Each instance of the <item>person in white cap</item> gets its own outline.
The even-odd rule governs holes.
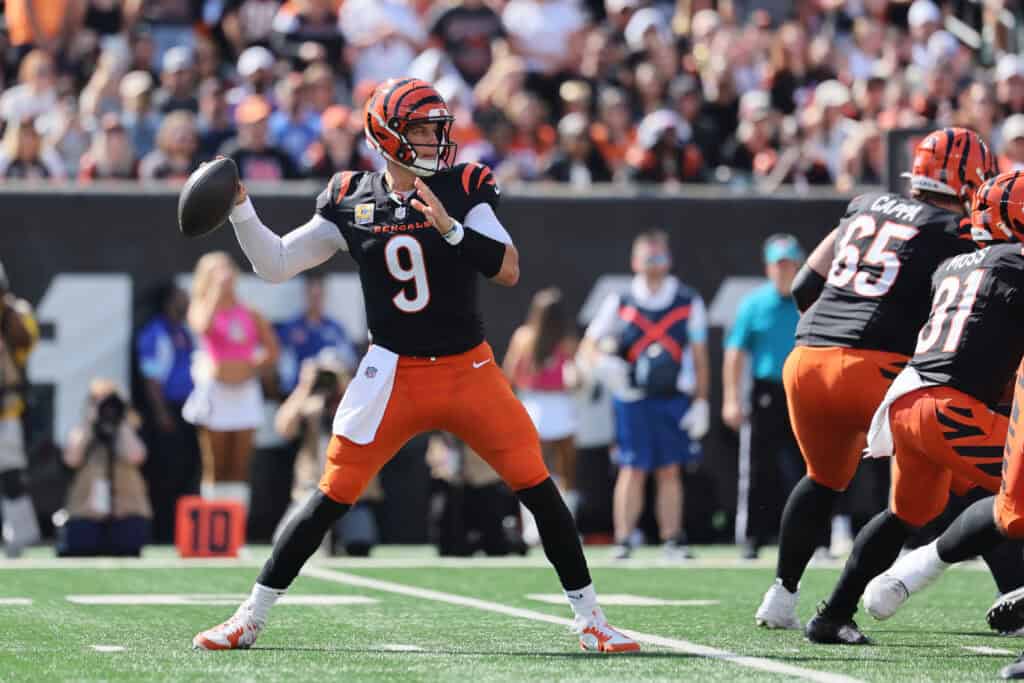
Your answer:
[[[996,83],[996,99],[1006,115],[1024,113],[1024,57],[1012,54],[1002,55],[997,63],[994,74],[994,79]]]
[[[198,100],[194,94],[195,78],[195,68],[193,52],[189,47],[175,46],[165,52],[162,60],[161,77],[161,87],[155,98],[156,107],[163,115],[182,108],[193,113],[198,112]]]
[[[1024,114],[1014,114],[1005,120],[1002,127],[1002,146],[1001,153],[998,159],[998,167],[1001,172],[1024,170]]]
[[[243,82],[228,93],[228,101],[232,106],[236,106],[248,96],[253,95],[271,96],[274,77],[273,71],[276,59],[273,53],[264,46],[253,46],[245,50],[240,56],[236,68]]]
[[[160,115],[152,108],[153,90],[154,86],[153,79],[148,71],[136,70],[128,73],[121,80],[119,87],[119,94],[121,101],[121,121],[129,135],[136,154],[140,159],[150,153],[155,148],[157,132],[160,124]]]
[[[941,27],[942,13],[938,6],[931,0],[915,0],[911,5],[908,12],[907,19],[911,37],[913,41],[912,56],[914,64],[922,68],[928,68],[931,64],[931,58],[928,52],[927,45],[928,39]]]

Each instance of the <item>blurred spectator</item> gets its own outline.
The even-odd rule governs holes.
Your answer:
[[[84,20],[84,27],[95,32],[102,39],[120,34],[124,30],[123,0],[85,0],[86,8]]]
[[[80,159],[91,144],[91,135],[84,125],[74,97],[69,96],[61,99],[59,105],[46,119],[45,139],[48,146],[52,148],[61,160],[61,163],[69,177],[78,176]]]
[[[666,559],[690,558],[683,523],[681,465],[697,460],[701,455],[700,441],[709,428],[708,398],[710,375],[706,343],[705,309],[701,297],[671,274],[672,263],[667,234],[657,229],[640,234],[633,242],[631,264],[635,275],[627,293],[608,295],[588,327],[581,346],[584,362],[613,391],[619,471],[613,500],[617,559],[625,559],[632,553],[632,536],[643,509],[648,475],[653,473],[656,483],[655,512]]]
[[[300,173],[289,155],[279,148],[270,144],[269,139],[268,122],[272,109],[265,98],[255,95],[247,98],[240,103],[235,112],[235,120],[238,130],[237,137],[224,143],[219,154],[233,158],[239,167],[240,177],[246,180],[277,180],[300,178]]]
[[[198,136],[194,115],[186,110],[173,111],[164,117],[157,135],[156,148],[140,160],[139,177],[146,180],[184,180],[198,167],[200,160],[198,153]]]
[[[273,54],[265,47],[258,45],[246,49],[238,59],[237,70],[242,79],[242,83],[229,92],[228,99],[229,103],[236,107],[243,99],[251,95],[271,96],[273,91],[273,84],[275,59]]]
[[[281,4],[281,0],[226,0],[220,25],[235,57],[241,54],[245,49],[254,45],[269,45],[274,19]]]
[[[194,82],[200,83],[204,80],[211,78],[221,78],[228,75],[227,65],[221,60],[220,49],[214,40],[208,36],[202,35],[197,38],[194,50],[194,60],[195,72],[193,76]]]
[[[492,46],[495,40],[504,36],[501,18],[482,0],[455,0],[451,4],[439,6],[429,21],[429,33],[432,44],[443,48],[462,78],[470,85],[474,85],[484,76],[491,66],[493,58]]]
[[[346,0],[341,9],[340,22],[346,40],[353,48],[352,83],[367,81],[377,82],[404,74],[425,43],[427,36],[419,18],[411,7],[401,0]]]
[[[152,75],[156,73],[158,66],[155,55],[155,47],[152,36],[146,28],[137,26],[128,33],[128,40],[130,55],[130,71],[144,71]]]
[[[914,0],[909,9],[907,17],[912,43],[912,55],[914,64],[926,69],[932,64],[927,47],[928,40],[941,27],[942,13],[938,6],[931,0]]]
[[[513,95],[504,109],[505,116],[514,125],[515,135],[511,145],[511,150],[521,168],[521,179],[534,179],[540,171],[541,160],[550,152],[557,142],[557,131],[548,123],[549,113],[547,105],[536,95],[527,91],[522,91]]]
[[[836,188],[842,192],[850,192],[855,186],[872,185],[882,185],[885,172],[885,148],[882,133],[874,123],[866,122],[858,125],[852,134],[846,139],[841,152],[841,164],[840,173],[836,180]]]
[[[213,496],[248,500],[249,463],[255,431],[263,422],[263,395],[260,379],[262,374],[276,366],[278,349],[276,337],[267,321],[241,302],[236,291],[238,271],[233,259],[226,252],[210,252],[199,259],[193,276],[192,293],[186,320],[192,331],[201,337],[202,356],[192,373],[195,385],[182,410],[184,418],[198,427],[203,464],[203,484]]]
[[[302,364],[308,359],[315,357],[325,349],[329,349],[345,371],[353,372],[358,362],[355,347],[349,335],[341,324],[325,315],[325,284],[322,274],[307,273],[305,280],[305,311],[297,317],[274,325],[280,344],[279,372],[280,388],[285,392],[291,392],[296,386]]]
[[[803,27],[795,23],[788,23],[781,26],[771,43],[765,78],[771,97],[772,108],[786,115],[792,114],[801,100],[807,100],[810,75],[807,60],[808,46],[807,35]]]
[[[149,537],[149,521],[153,513],[139,467],[146,461],[147,451],[137,432],[137,416],[131,411],[126,398],[111,380],[97,379],[91,382],[82,424],[73,428],[68,437],[64,455],[64,464],[76,471],[67,495],[66,511],[67,517],[59,531],[57,550],[59,556],[93,556],[98,555],[139,556]]]
[[[606,162],[590,139],[587,119],[582,113],[574,112],[563,117],[558,126],[559,146],[550,157],[547,167],[542,174],[545,179],[569,184],[576,188],[585,188],[596,182],[609,182],[613,178]]]
[[[777,145],[774,118],[770,108],[770,99],[766,92],[760,91],[751,91],[742,98],[740,108],[740,123],[733,138],[724,145],[720,162],[729,168],[735,174],[749,178],[753,176],[759,154],[763,159],[772,158],[770,164],[774,165],[775,151]]]
[[[201,11],[203,3],[192,0],[124,0],[124,13],[130,25],[140,24],[148,31],[153,43],[153,57],[152,68],[159,68],[162,64],[165,53],[176,46],[190,51],[194,47],[195,35],[193,27],[202,20]]]
[[[703,182],[705,174],[703,159],[699,149],[692,141],[689,126],[670,110],[658,110],[644,117],[638,129],[636,142],[627,154],[627,178],[635,182],[651,183]]]
[[[345,40],[338,26],[338,18],[334,8],[338,5],[330,0],[292,0],[281,5],[273,20],[271,41],[277,54],[291,60],[296,64],[300,61],[324,61],[344,70],[345,58],[344,52]],[[319,46],[321,50],[316,50],[314,46]]]
[[[100,128],[95,134],[90,147],[81,158],[78,174],[79,179],[84,181],[101,180],[129,180],[138,178],[136,158],[130,139],[117,114],[111,113],[103,117]]]
[[[66,177],[66,171],[58,154],[50,147],[44,145],[35,119],[29,119],[9,122],[0,143],[0,176],[5,180],[38,180],[42,179],[61,180]]]
[[[184,291],[169,283],[160,287],[155,298],[159,309],[138,332],[135,341],[135,350],[138,366],[144,385],[144,433],[149,455],[143,471],[147,481],[150,500],[153,504],[153,537],[156,542],[168,543],[173,541],[175,511],[178,498],[185,495],[198,495],[202,468],[196,429],[182,417],[182,408],[192,390],[191,365],[194,343],[185,322],[189,301]]]
[[[268,124],[270,140],[290,156],[297,166],[300,162],[307,148],[318,138],[320,130],[320,116],[308,107],[305,82],[302,74],[293,72],[278,82],[275,92],[278,108],[270,116]]]
[[[669,96],[675,111],[686,125],[690,128],[694,143],[700,150],[706,165],[711,168],[717,165],[722,139],[722,134],[715,117],[708,112],[704,105],[704,98],[700,82],[694,77],[685,73],[673,80],[669,87]]]
[[[56,88],[56,70],[54,58],[42,50],[33,50],[24,57],[18,69],[18,84],[5,90],[0,97],[0,118],[7,122],[37,117],[49,112],[57,103]]]
[[[162,126],[160,116],[152,107],[153,79],[149,72],[137,70],[126,74],[121,81],[119,92],[121,99],[121,121],[128,133],[137,158],[143,158],[155,149],[158,129]]]
[[[997,63],[995,71],[996,91],[997,100],[1005,115],[1024,113],[1024,56],[1008,54],[1001,57]]]
[[[200,153],[202,157],[207,159],[213,157],[224,143],[237,135],[226,97],[227,88],[220,80],[213,78],[209,78],[202,82],[199,89],[199,115],[197,122],[200,138]]]
[[[741,439],[736,527],[737,541],[744,543],[744,559],[756,559],[761,548],[777,535],[782,508],[790,491],[803,474],[802,456],[791,429],[782,377],[783,365],[793,346],[799,312],[790,295],[792,282],[805,256],[795,236],[777,233],[766,240],[763,250],[764,266],[769,282],[743,297],[724,346],[722,420],[732,430],[746,430]],[[748,375],[753,380],[748,401],[746,389]]]
[[[556,288],[546,288],[534,293],[525,323],[513,333],[502,366],[534,424],[540,437],[542,453],[571,511],[575,513],[578,497],[576,483],[576,452],[574,442],[577,423],[573,391],[580,382],[574,361],[578,340],[573,330],[561,291]]]
[[[198,101],[195,95],[195,70],[194,55],[191,49],[179,46],[175,46],[165,52],[162,60],[161,77],[161,87],[155,95],[154,103],[156,107],[163,115],[178,110],[184,110],[194,113],[198,113]]]
[[[585,18],[575,3],[558,0],[510,0],[502,12],[502,21],[513,51],[523,57],[528,75],[527,87],[539,94],[555,113],[558,105],[558,86],[566,76],[578,67],[584,38]]]
[[[361,165],[356,142],[361,139],[358,127],[360,123],[359,118],[347,107],[340,105],[334,105],[324,110],[320,123],[320,137],[307,148],[302,157],[301,164],[306,175],[323,180],[331,178],[335,173],[346,170],[359,170]]]
[[[984,140],[988,143],[990,150],[999,150],[1002,146],[1001,130],[997,124],[1000,120],[998,108],[992,87],[984,83],[976,82],[964,89],[959,96],[956,114],[956,125],[973,129]]]
[[[1001,153],[998,158],[998,167],[1000,172],[1005,172],[1019,170],[1024,170],[1024,114],[1014,114],[1006,119],[1002,127],[1001,135],[1002,143]]]
[[[80,94],[79,107],[86,120],[94,127],[102,116],[109,112],[117,112],[120,108],[120,99],[119,86],[128,66],[128,56],[124,49],[107,49],[101,53],[95,70]]]
[[[635,141],[635,134],[627,101],[621,89],[614,87],[607,87],[599,93],[597,120],[590,125],[590,139],[597,148],[614,177],[624,167],[626,155],[629,148]]]
[[[23,419],[26,406],[26,370],[28,358],[39,338],[39,329],[30,304],[13,293],[4,268],[0,263],[0,391],[0,496],[1,540],[5,545],[5,554],[9,557],[18,557],[23,548],[39,541],[40,532],[33,503],[26,486],[25,476],[28,465]]]
[[[333,74],[329,67],[322,63],[315,63],[307,67],[303,72],[303,76],[309,105],[313,112],[322,113],[336,103],[336,88]]]
[[[81,10],[81,3],[76,0],[7,0],[4,9],[7,30],[10,37],[10,43],[15,49],[15,63],[34,48],[48,53],[51,57],[58,58],[67,48],[69,43],[81,26],[84,14]]]

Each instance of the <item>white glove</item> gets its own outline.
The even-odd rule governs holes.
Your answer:
[[[687,432],[690,438],[694,440],[702,439],[706,435],[709,430],[710,424],[710,410],[708,400],[699,398],[694,399],[690,407],[680,420],[679,425],[680,429]]]
[[[615,394],[628,391],[630,386],[629,377],[629,364],[622,358],[616,355],[601,353],[594,366],[594,376]]]

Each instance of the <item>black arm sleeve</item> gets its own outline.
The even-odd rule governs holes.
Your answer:
[[[803,314],[817,299],[823,290],[825,283],[825,278],[811,268],[805,262],[793,280],[791,291],[792,296],[795,301],[799,311]]]
[[[465,225],[463,240],[455,248],[459,250],[460,256],[468,261],[483,275],[488,278],[492,278],[500,272],[504,257],[506,245],[482,234]]]

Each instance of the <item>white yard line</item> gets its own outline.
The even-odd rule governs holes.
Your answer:
[[[1016,655],[1018,652],[1000,648],[994,648],[986,646],[961,646],[962,649],[983,655],[998,656]]]
[[[29,598],[0,598],[0,606],[29,606],[33,604],[33,600]]]
[[[308,567],[301,573],[327,581],[440,602],[537,621],[566,626],[572,626],[572,620],[531,610],[513,607],[499,603],[392,582],[379,580],[319,567]],[[622,629],[622,632],[640,642],[708,658],[719,659],[741,666],[822,683],[860,683],[859,679],[844,675],[808,669],[767,659],[740,655],[727,651],[687,641]]]
[[[97,652],[108,653],[121,652],[125,651],[125,647],[121,646],[113,645],[91,645],[90,647]]]

